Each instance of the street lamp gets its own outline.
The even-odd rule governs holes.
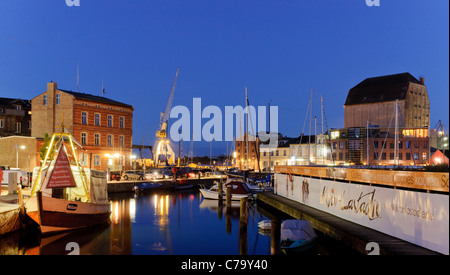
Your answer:
[[[19,147],[21,148],[19,149],[24,149],[27,147],[23,145],[19,146],[17,143],[15,147],[16,147],[16,168],[19,168],[18,156],[19,154],[18,155]]]

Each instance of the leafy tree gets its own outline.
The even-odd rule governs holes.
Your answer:
[[[41,146],[39,150],[40,158],[42,162],[44,161],[46,153],[50,143],[51,139],[48,133],[45,133],[44,136],[44,142]],[[52,159],[53,153],[53,148],[50,153],[50,158],[48,159]]]

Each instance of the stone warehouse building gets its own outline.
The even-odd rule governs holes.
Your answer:
[[[331,132],[331,150],[333,150],[333,160],[339,163],[348,163],[376,165],[425,165],[429,163],[430,154],[429,148],[430,104],[424,78],[418,80],[409,73],[391,75],[368,78],[349,90],[344,107],[344,121],[345,128]]]
[[[130,105],[109,99],[105,97],[59,89],[57,87],[57,83],[52,82],[47,84],[47,90],[31,100],[31,137],[42,138],[46,135],[61,131],[61,123],[86,150],[79,150],[79,158],[82,165],[99,170],[105,170],[109,168],[113,170],[129,169],[131,165],[133,112],[134,108]]]
[[[382,128],[393,127],[394,123],[393,117],[395,113],[396,102],[398,102],[399,110],[399,122],[402,128],[408,129],[423,128],[428,128],[430,125],[430,104],[426,87],[424,81],[423,77],[418,80],[409,73],[402,73],[391,75],[368,78],[363,81],[351,89],[348,94],[344,107],[344,113],[345,119],[344,124],[344,128],[359,127],[366,127],[368,123],[372,125],[377,125]]]

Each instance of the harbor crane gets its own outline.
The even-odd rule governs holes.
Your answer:
[[[158,131],[156,131],[156,136],[157,140],[155,146],[156,150],[154,156],[156,165],[159,166],[160,163],[164,163],[167,165],[170,163],[175,164],[175,157],[173,149],[171,148],[169,139],[167,137],[167,129],[170,112],[172,105],[176,83],[179,71],[178,67],[176,73],[174,80],[169,96],[166,107],[165,111],[161,115],[160,126]]]

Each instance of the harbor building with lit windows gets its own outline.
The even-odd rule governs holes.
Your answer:
[[[69,131],[76,140],[84,149],[78,151],[80,163],[84,166],[99,170],[122,170],[130,169],[132,161],[132,135],[133,113],[134,108],[130,105],[101,96],[58,89],[56,82],[47,83],[47,90],[35,97],[31,101],[31,136],[42,140],[47,133],[50,137],[54,132],[61,132],[61,123]]]
[[[424,78],[417,79],[409,73],[402,73],[390,75],[367,78],[349,90],[344,107],[344,129],[332,130],[330,134],[330,145],[332,152],[332,161],[339,163],[374,165],[425,165],[429,163],[430,153],[429,131],[430,121],[430,104]]]

